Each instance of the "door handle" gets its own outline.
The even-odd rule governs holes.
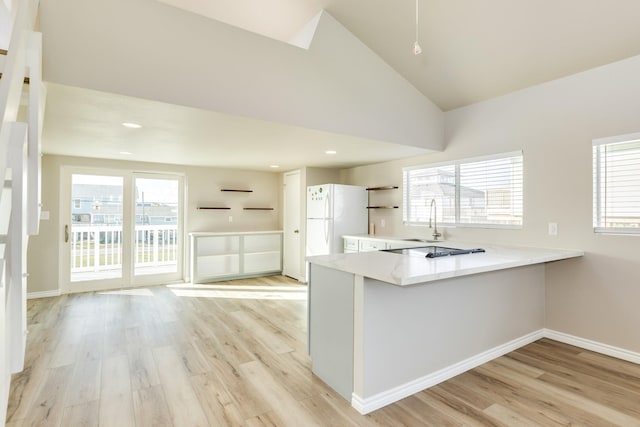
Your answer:
[[[65,243],[69,241],[69,224],[65,225],[64,233],[65,235]]]
[[[299,232],[299,230],[297,229],[293,231],[294,233],[298,234]]]

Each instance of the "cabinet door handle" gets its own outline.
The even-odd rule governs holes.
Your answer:
[[[69,224],[65,225],[64,233],[65,235],[65,243],[69,241]]]
[[[299,230],[297,229],[293,231],[294,233],[298,234],[299,232]]]

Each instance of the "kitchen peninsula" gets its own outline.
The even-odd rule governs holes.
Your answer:
[[[544,329],[545,301],[545,263],[583,256],[583,251],[530,248],[518,248],[482,245],[487,252],[432,258],[379,251],[309,257],[309,348],[313,372],[349,401],[361,413],[367,413],[427,388],[542,337]],[[447,241],[444,246],[465,249],[479,246]]]

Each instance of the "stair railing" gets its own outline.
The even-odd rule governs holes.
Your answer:
[[[3,182],[0,192],[0,420],[5,420],[11,374],[23,370],[26,342],[26,260],[28,236],[37,233],[40,213],[40,199],[41,153],[40,144],[43,120],[45,92],[41,77],[42,65],[42,36],[33,31],[39,0],[20,0],[12,3],[17,9],[13,23],[7,54],[0,64],[2,75],[0,82],[0,176]],[[18,115],[23,95],[25,78],[29,78],[27,123],[18,122]]]

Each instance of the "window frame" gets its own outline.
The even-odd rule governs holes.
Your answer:
[[[592,140],[592,224],[594,233],[599,234],[640,235],[640,227],[617,227],[603,226],[602,210],[603,196],[601,193],[602,187],[602,152],[599,148],[604,146],[629,143],[627,144],[640,143],[640,132],[601,138]],[[639,218],[638,222],[640,223],[640,209],[637,215]],[[640,170],[637,175],[640,177]]]
[[[428,226],[430,221],[417,221],[408,219],[409,201],[410,195],[407,194],[407,173],[411,171],[425,169],[434,169],[454,166],[455,190],[454,202],[455,210],[455,218],[454,222],[441,220],[436,213],[438,220],[437,225],[446,228],[469,228],[492,229],[522,229],[524,225],[524,155],[523,150],[515,150],[517,151],[505,152],[496,154],[436,163],[430,164],[425,164],[403,167],[403,224],[411,226]],[[522,164],[522,186],[521,190],[522,198],[521,215],[519,224],[479,223],[461,222],[461,201],[460,180],[461,182],[460,166],[466,164],[510,158],[512,157],[520,157]]]

